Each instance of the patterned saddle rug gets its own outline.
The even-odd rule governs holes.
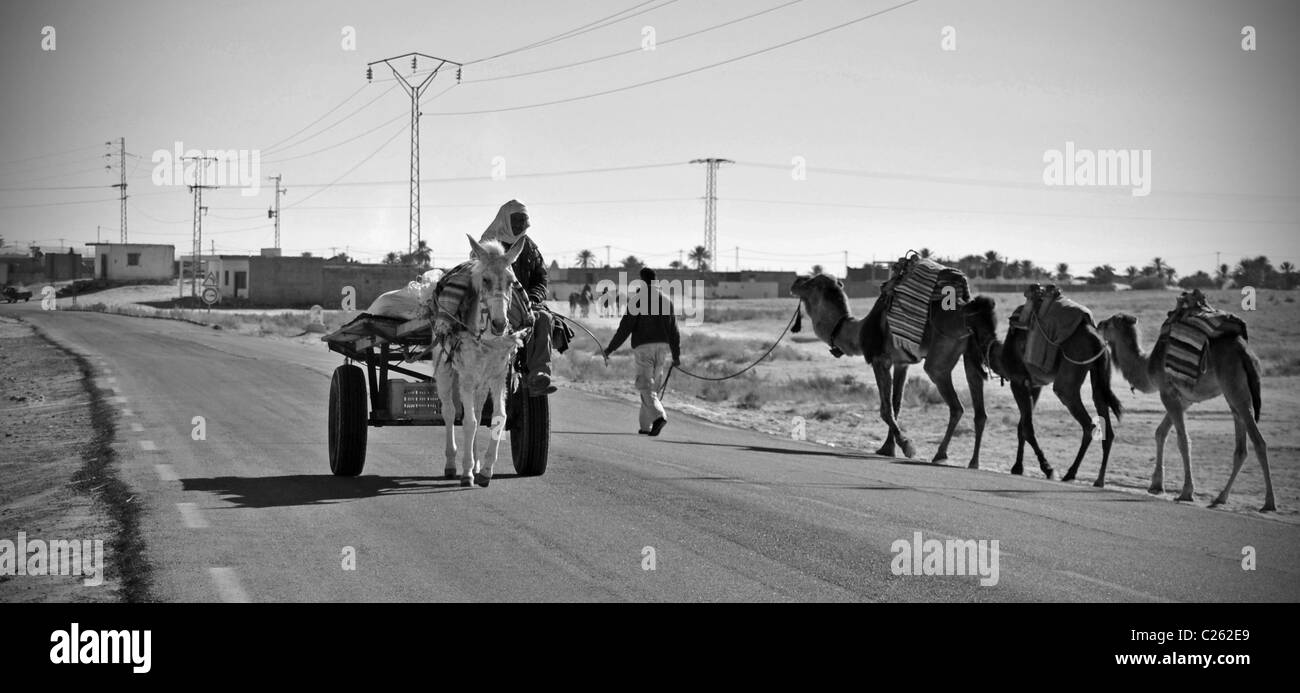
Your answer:
[[[1246,323],[1235,315],[1209,306],[1198,290],[1184,294],[1161,328],[1158,346],[1163,345],[1164,351],[1163,365],[1165,373],[1176,384],[1187,389],[1194,389],[1200,378],[1208,370],[1208,346],[1211,339],[1229,335],[1239,336],[1243,339],[1248,339]]]
[[[932,304],[943,301],[951,286],[959,308],[970,301],[969,287],[965,274],[925,258],[911,257],[902,259],[894,267],[895,278],[886,285],[883,299],[888,301],[885,318],[894,346],[912,363],[919,362],[922,341],[930,319]]]

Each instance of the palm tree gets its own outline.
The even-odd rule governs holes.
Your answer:
[[[633,255],[629,255],[621,261],[622,267],[628,270],[639,270],[644,264],[640,259]]]
[[[1065,282],[1070,280],[1069,267],[1068,263],[1060,263],[1056,266],[1057,280]]]
[[[584,269],[591,268],[595,262],[595,255],[589,250],[584,249],[578,253],[577,258],[578,267]]]
[[[1294,287],[1292,276],[1295,272],[1295,268],[1294,264],[1288,261],[1284,261],[1279,265],[1279,269],[1283,275],[1284,285],[1283,283],[1284,288],[1289,290]]]
[[[1229,265],[1225,264],[1221,264],[1217,269],[1215,277],[1220,286],[1222,287],[1227,285],[1231,278],[1231,273]]]
[[[428,245],[426,240],[421,239],[417,243],[417,245],[413,252],[408,255],[409,264],[413,264],[420,267],[425,267],[429,266],[432,256],[432,250]]]
[[[1140,270],[1135,266],[1130,266],[1125,269],[1127,281],[1131,283],[1136,280],[1140,273]]]
[[[401,260],[397,252],[390,252],[385,255],[383,260],[383,264],[390,265],[396,265],[401,264]]]
[[[923,247],[918,251],[918,255],[922,258],[927,259],[931,258],[933,253],[932,250],[927,247]]]
[[[685,268],[682,262],[678,260],[673,260],[668,264],[669,269],[679,270]]]
[[[1155,257],[1152,261],[1152,266],[1154,270],[1154,275],[1160,277],[1165,277],[1165,267],[1163,259],[1160,257]]]
[[[688,262],[695,264],[697,270],[702,272],[709,270],[709,261],[712,259],[711,254],[703,245],[694,247],[688,254]]]

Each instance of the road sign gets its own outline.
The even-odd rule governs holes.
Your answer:
[[[201,293],[201,298],[206,304],[210,306],[218,302],[220,298],[220,292],[214,287],[210,286],[206,286]]]
[[[206,276],[202,286],[209,287],[213,287],[217,286],[216,275],[215,271],[209,271]]]

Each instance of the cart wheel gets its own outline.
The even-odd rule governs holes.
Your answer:
[[[522,476],[541,476],[547,468],[549,440],[549,398],[545,396],[530,397],[526,387],[521,383],[510,396],[516,401],[510,409],[517,417],[511,428],[511,452],[515,471]]]
[[[367,440],[367,390],[365,377],[361,368],[354,365],[342,365],[335,370],[331,384],[329,408],[329,451],[331,472],[337,476],[355,476],[360,474],[364,466]]]

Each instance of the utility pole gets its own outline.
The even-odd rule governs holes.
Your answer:
[[[366,77],[369,82],[373,79],[373,66],[382,63],[389,67],[398,83],[403,86],[410,99],[410,215],[408,239],[408,253],[413,254],[421,236],[420,225],[420,195],[419,178],[420,162],[419,139],[419,99],[440,70],[447,65],[455,65],[457,69],[457,79],[459,83],[462,64],[417,52],[413,52],[367,63]],[[416,72],[419,58],[436,61],[437,65],[425,78],[417,83],[412,83],[389,61],[402,60],[410,58],[412,77]]]
[[[679,259],[678,263],[680,268],[685,268],[684,261],[684,249],[679,249]]]
[[[127,176],[125,164],[125,158],[127,154],[125,150],[125,140],[122,136],[118,141],[119,147],[118,153],[119,183],[110,186],[119,188],[120,198],[120,235],[121,243],[128,243],[127,220]],[[111,160],[112,152],[104,155]],[[110,164],[105,168],[111,170],[112,165]],[[110,146],[113,144],[110,140],[106,145]]]
[[[275,230],[273,247],[277,249],[281,248],[280,235],[280,196],[287,193],[287,189],[282,188],[281,183],[282,176],[278,174],[276,176],[267,178],[268,181],[274,181],[275,185],[274,195],[274,209],[268,209],[268,217],[274,219]]]
[[[194,162],[194,184],[190,186],[194,196],[192,254],[192,269],[191,296],[197,296],[198,275],[202,268],[201,227],[201,219],[207,208],[202,205],[202,190],[210,188],[214,189],[218,186],[209,186],[204,184],[205,172],[208,162],[216,162],[216,157],[185,157],[184,160]]]
[[[850,269],[848,257],[848,250],[843,251],[844,257],[845,272],[844,277],[846,281],[848,279],[849,269]]]
[[[735,248],[735,269],[738,273],[740,271],[739,258],[739,248],[737,245]]]
[[[611,267],[610,255],[611,245],[606,245],[607,256],[606,263],[606,268]]]
[[[717,202],[716,187],[716,176],[720,164],[735,162],[731,160],[718,158],[705,158],[690,161],[694,164],[702,163],[706,165],[705,227],[704,246],[709,255],[709,259],[716,263],[720,260],[717,256],[716,229],[716,206]]]

